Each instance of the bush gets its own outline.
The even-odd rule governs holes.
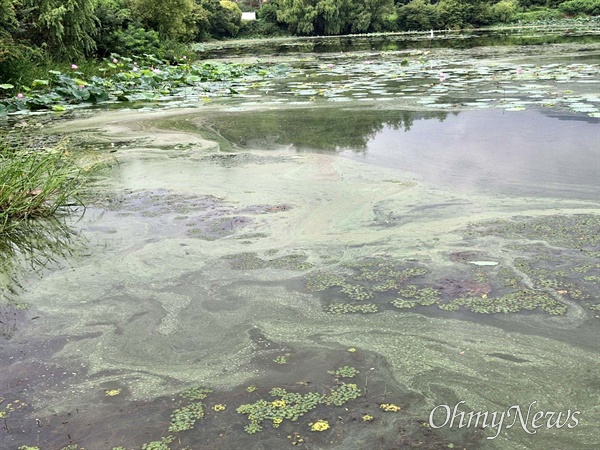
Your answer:
[[[398,23],[399,30],[424,30],[440,28],[440,21],[438,9],[427,0],[415,0],[405,5],[399,6],[397,11]]]
[[[491,17],[493,22],[509,23],[513,21],[518,11],[519,7],[518,0],[502,0],[491,7]]]
[[[563,3],[559,5],[559,10],[566,14],[571,15],[587,14],[588,15],[600,15],[600,0],[570,0]]]
[[[192,38],[195,32],[195,22],[194,17],[195,5],[193,0],[130,0],[131,12],[132,19],[138,20],[147,28],[157,31],[162,39],[173,39],[182,41],[186,41]]]
[[[238,33],[238,37],[250,38],[254,38],[278,36],[282,36],[289,35],[289,33],[275,23],[267,22],[263,20],[257,20],[253,21],[247,21],[243,22]]]
[[[545,21],[562,18],[563,14],[557,10],[546,8],[538,8],[527,11],[515,14],[514,19],[515,22],[532,22]]]

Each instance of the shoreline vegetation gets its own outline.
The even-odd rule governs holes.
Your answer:
[[[60,211],[67,211],[73,207],[82,206],[78,193],[82,183],[81,175],[84,169],[80,168],[73,155],[69,152],[66,143],[60,143],[49,149],[39,149],[21,148],[17,145],[11,144],[0,136],[0,236],[6,236],[25,223],[29,223],[31,219],[51,217]]]
[[[149,55],[168,64],[178,64],[184,56],[191,62],[197,57],[192,44],[218,40],[265,38],[281,36],[336,36],[440,30],[478,29],[493,26],[556,26],[562,22],[570,26],[580,26],[589,21],[596,25],[600,10],[600,0],[364,0],[309,0],[271,0],[262,4],[256,0],[115,0],[72,0],[66,3],[56,0],[0,0],[0,99],[16,96],[38,80],[46,80],[50,70],[61,70],[67,65],[76,65],[96,75],[115,54],[131,58],[142,58]],[[242,11],[256,12],[257,21],[242,21]]]

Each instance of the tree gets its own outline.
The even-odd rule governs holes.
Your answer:
[[[394,0],[275,0],[274,4],[277,9],[277,21],[286,25],[291,33],[309,35],[334,35],[352,33],[360,33],[380,30],[384,20],[384,16],[392,10]]]
[[[195,32],[195,27],[194,14],[196,6],[193,0],[130,0],[132,18],[140,20],[146,27],[156,30],[162,38],[184,41],[191,39]]]
[[[95,42],[93,38],[97,31],[97,20],[94,12],[96,0],[23,0],[24,10],[24,24],[29,40],[39,46],[47,47],[51,54],[60,58],[78,58],[85,55],[91,55],[95,48]]]

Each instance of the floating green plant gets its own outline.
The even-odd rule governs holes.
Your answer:
[[[238,413],[246,415],[250,423],[244,427],[245,431],[250,434],[262,431],[264,422],[270,422],[275,429],[285,420],[297,421],[300,417],[316,408],[321,404],[341,406],[347,402],[360,396],[361,392],[355,384],[343,384],[331,390],[330,394],[322,394],[314,392],[303,394],[290,392],[282,388],[275,388],[270,391],[270,396],[277,398],[272,401],[261,399],[252,404],[245,404],[236,409]]]
[[[272,360],[276,363],[281,365],[286,364],[287,364],[288,361],[286,356],[285,355],[281,355],[276,357]]]
[[[158,441],[153,441],[142,445],[142,450],[170,450],[169,444],[173,442],[175,438],[171,435],[163,437]]]
[[[193,387],[180,392],[179,396],[193,400],[201,400],[206,398],[209,394],[213,392],[212,389],[201,387]]]
[[[337,378],[351,378],[355,376],[359,373],[360,373],[358,370],[353,367],[347,366],[343,366],[334,371],[328,371],[328,374],[333,375]]]
[[[204,405],[200,402],[195,402],[175,410],[171,415],[171,421],[169,427],[169,431],[174,432],[178,432],[188,430],[192,428],[196,422],[204,417]]]

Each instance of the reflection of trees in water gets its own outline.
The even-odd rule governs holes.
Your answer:
[[[19,292],[23,289],[22,280],[29,274],[33,273],[40,274],[47,267],[58,264],[62,260],[71,255],[76,247],[74,231],[63,222],[57,219],[35,220],[24,222],[14,230],[0,237],[0,308],[0,335],[5,335],[14,325],[14,320],[9,319],[14,313],[14,309],[22,307],[17,298]]]
[[[297,109],[226,115],[220,115],[212,119],[214,128],[218,129],[220,135],[234,144],[243,147],[270,148],[283,145],[292,145],[299,149],[310,149],[334,151],[348,149],[356,151],[365,150],[369,141],[386,127],[400,130],[409,131],[416,120],[433,119],[444,121],[449,113],[442,111],[370,110],[335,108],[321,108],[317,109]]]

